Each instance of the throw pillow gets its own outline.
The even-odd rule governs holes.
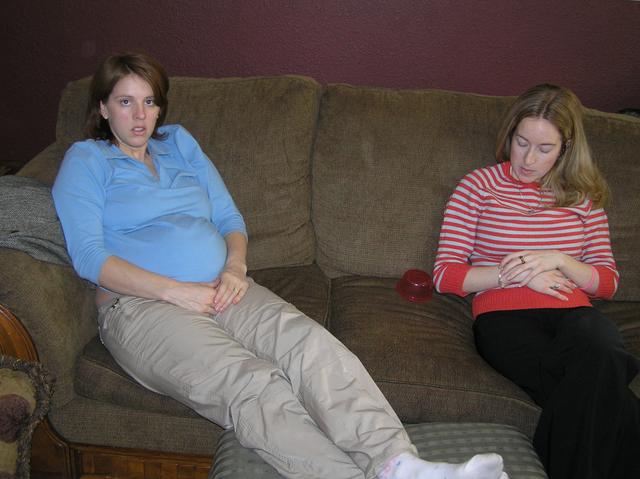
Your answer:
[[[34,363],[7,356],[0,355],[0,479],[25,479],[29,477],[30,470],[31,438],[36,426],[44,417],[48,411],[52,391],[53,379],[39,363]]]

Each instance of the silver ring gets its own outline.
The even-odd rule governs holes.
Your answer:
[[[550,289],[554,290],[558,290],[560,287],[560,285],[559,284],[555,284],[551,286],[550,285]]]
[[[519,258],[521,262],[521,264],[525,264],[526,263],[525,258],[524,256],[519,256]]]

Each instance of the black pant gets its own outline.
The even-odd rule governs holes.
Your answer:
[[[473,324],[477,350],[491,366],[525,390],[543,410],[534,437],[534,445],[551,479],[621,479],[640,478],[640,401],[628,386],[638,373],[639,361],[624,349],[620,335],[615,324],[594,308],[583,307],[567,309],[538,309],[490,312],[480,315]]]

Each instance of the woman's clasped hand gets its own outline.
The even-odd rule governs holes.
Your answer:
[[[567,298],[563,293],[571,293],[577,286],[575,282],[563,274],[560,269],[563,265],[565,255],[557,250],[524,250],[506,255],[498,265],[504,284],[514,284],[518,286],[527,286],[535,291],[553,296],[566,302]]]

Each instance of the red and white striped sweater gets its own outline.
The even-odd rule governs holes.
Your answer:
[[[592,209],[592,203],[589,199],[575,207],[549,207],[555,202],[551,191],[541,189],[538,183],[522,183],[511,175],[509,161],[492,166],[475,170],[462,179],[450,198],[445,211],[434,268],[434,284],[437,291],[465,296],[462,286],[467,273],[472,266],[497,266],[503,257],[510,253],[525,250],[556,249],[596,268],[599,275],[599,286],[593,297],[610,298],[616,291],[619,277],[611,250],[607,216],[603,209]],[[570,301],[563,301],[525,287],[510,285],[505,288],[494,288],[477,293],[473,301],[473,317],[488,311],[539,308],[565,308],[591,305],[588,295],[579,288],[567,295]]]

